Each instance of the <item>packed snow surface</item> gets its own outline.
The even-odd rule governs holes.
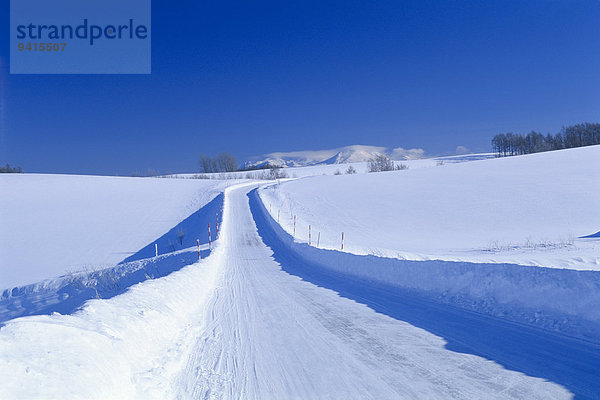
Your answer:
[[[9,321],[0,331],[0,398],[170,399],[175,398],[320,399],[504,398],[553,399],[570,398],[574,392],[589,397],[597,387],[592,370],[598,365],[598,350],[583,343],[453,309],[397,290],[390,292],[332,276],[308,273],[311,269],[280,246],[266,247],[264,240],[273,243],[263,217],[255,216],[247,195],[249,186],[228,189],[225,196],[223,231],[212,256],[163,278],[146,281],[109,300],[90,300],[82,310],[71,315],[34,316]],[[593,362],[590,371],[575,364]]]
[[[460,163],[439,163],[432,167],[380,173],[316,177],[283,182],[263,190],[261,196],[272,214],[289,233],[293,234],[296,215],[296,239],[308,243],[308,228],[311,224],[313,245],[318,240],[321,248],[340,249],[342,231],[345,236],[344,251],[416,260],[436,259],[481,262],[507,262],[554,267],[600,270],[600,243],[597,238],[579,238],[599,231],[600,224],[600,146],[588,147],[521,156]]]
[[[29,174],[0,174],[0,290],[32,283],[45,279],[83,270],[91,271],[111,267],[150,243],[218,195],[228,183],[219,181],[115,177]]]

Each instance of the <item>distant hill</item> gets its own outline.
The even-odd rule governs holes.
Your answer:
[[[416,159],[423,158],[424,151],[421,149],[404,149],[400,148],[388,149],[384,147],[364,145],[352,145],[348,146],[326,150],[314,150],[290,152],[276,152],[257,157],[247,162],[242,166],[245,168],[257,168],[267,166],[294,167],[320,165],[342,164],[356,162],[365,162],[380,155],[384,155],[397,160]]]

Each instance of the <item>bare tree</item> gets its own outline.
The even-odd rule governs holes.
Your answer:
[[[373,159],[369,160],[368,165],[368,172],[376,172],[389,171],[393,171],[395,168],[394,162],[389,158],[383,155],[378,155]]]
[[[21,167],[12,167],[7,163],[4,167],[0,167],[0,173],[21,173],[23,172]]]
[[[286,172],[281,170],[281,167],[275,166],[274,166],[270,168],[270,172],[269,177],[271,179],[276,179],[287,178],[288,176]]]
[[[234,156],[229,153],[223,152],[216,156],[216,163],[220,172],[233,172],[238,170],[237,166],[237,162]]]
[[[550,134],[544,135],[538,132],[532,131],[526,135],[509,133],[495,135],[492,140],[492,147],[499,157],[506,156],[528,154],[547,151],[600,144],[600,124],[596,123],[582,123],[576,125],[568,126],[562,128],[561,132],[554,135]]]
[[[233,172],[238,170],[237,166],[237,162],[234,156],[229,153],[223,152],[214,157],[211,157],[204,154],[200,155],[199,161],[199,165],[202,172],[206,173],[229,172]]]
[[[199,172],[210,173],[217,172],[217,168],[216,161],[211,157],[204,154],[201,154],[199,159],[199,163],[201,171]]]

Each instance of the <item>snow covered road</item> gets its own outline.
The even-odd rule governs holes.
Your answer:
[[[447,350],[443,339],[408,323],[377,312],[368,307],[287,273],[273,258],[273,252],[263,244],[249,208],[248,187],[228,191],[225,201],[222,268],[218,286],[207,307],[205,329],[198,339],[177,384],[179,389],[178,398],[336,399],[367,398],[379,399],[414,398],[569,398],[569,394],[562,386],[505,369],[498,364],[480,357]]]
[[[0,399],[62,398],[101,399],[377,399],[520,398],[535,399],[594,398],[600,389],[596,378],[600,360],[599,346],[458,309],[414,296],[399,289],[382,288],[324,271],[316,271],[282,247],[267,247],[262,218],[251,205],[248,192],[256,186],[247,184],[226,189],[221,236],[211,256],[162,278],[145,281],[110,299],[89,301],[83,309],[70,315],[33,316],[9,321],[0,330]]]

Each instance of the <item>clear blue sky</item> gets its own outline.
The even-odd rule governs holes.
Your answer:
[[[502,132],[556,132],[564,125],[580,122],[600,122],[600,0],[589,1],[338,1],[209,2],[194,0],[172,1],[154,0],[152,6],[152,74],[145,76],[127,75],[8,75],[8,0],[1,0],[1,92],[0,161],[22,166],[27,172],[126,174],[151,168],[164,172],[196,171],[198,154],[229,151],[239,159],[268,152],[329,148],[352,144],[423,148],[428,154],[450,154],[459,144],[475,151],[489,151],[492,135]]]

